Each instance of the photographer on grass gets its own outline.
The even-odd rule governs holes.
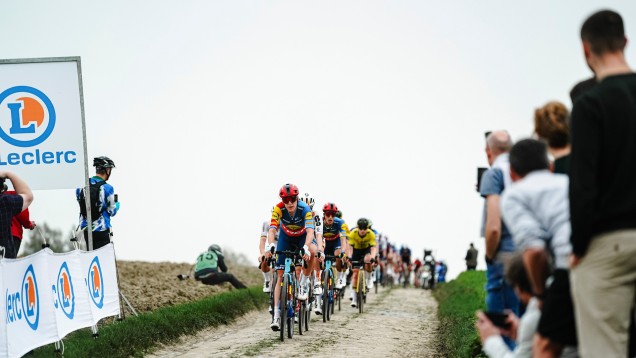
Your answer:
[[[221,249],[219,245],[213,244],[204,252],[199,255],[194,266],[194,276],[195,280],[200,281],[204,284],[211,285],[217,285],[225,282],[229,282],[236,288],[242,289],[247,287],[237,279],[234,275],[227,273],[228,269],[224,261],[224,257]]]

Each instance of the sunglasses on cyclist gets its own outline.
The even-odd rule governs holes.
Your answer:
[[[282,200],[284,204],[289,204],[289,203],[297,201],[297,196],[285,196],[287,197],[283,197]]]
[[[325,217],[331,217],[335,216],[335,212],[333,211],[325,211],[324,214]]]

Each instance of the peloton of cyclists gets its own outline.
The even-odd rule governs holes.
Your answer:
[[[269,244],[265,248],[266,259],[272,256],[271,250],[275,247],[277,251],[296,251],[302,248],[303,252],[302,259],[308,262],[307,268],[303,267],[300,279],[300,292],[297,298],[301,300],[307,299],[307,282],[315,262],[316,245],[312,243],[315,237],[314,230],[315,224],[311,209],[304,201],[298,200],[299,191],[297,186],[292,184],[284,184],[279,191],[279,195],[282,201],[275,205],[272,211],[272,216],[267,239]],[[280,295],[280,290],[274,290],[274,319],[269,328],[277,332],[280,328],[280,309],[279,305]],[[279,255],[276,264],[278,282],[282,282],[285,259],[284,255]],[[275,245],[275,235],[280,230],[278,243]]]
[[[360,218],[357,222],[357,227],[348,234],[348,241],[347,254],[352,260],[357,262],[364,261],[364,269],[368,274],[366,280],[366,285],[369,289],[373,288],[373,281],[371,276],[372,268],[372,259],[376,257],[377,253],[375,234],[369,228],[369,221],[365,218]],[[350,300],[352,301],[351,306],[356,308],[355,292],[357,289],[357,277],[359,269],[358,267],[353,268],[353,273],[351,281],[351,287]]]

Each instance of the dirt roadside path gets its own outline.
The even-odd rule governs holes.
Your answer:
[[[312,315],[309,331],[299,336],[296,330],[293,338],[280,342],[278,332],[274,332],[269,329],[270,317],[267,311],[254,311],[237,320],[234,324],[204,331],[194,336],[185,338],[177,345],[166,346],[148,356],[154,358],[234,357],[251,356],[264,357],[279,356],[292,357],[327,357],[342,356],[355,357],[370,354],[382,357],[442,357],[436,352],[435,341],[435,334],[438,324],[436,313],[437,303],[429,291],[412,288],[407,289],[398,288],[390,290],[379,289],[378,295],[372,292],[368,295],[364,313],[360,315],[357,310],[349,306],[348,295],[342,302],[342,311],[336,311],[329,322],[323,324],[321,316]]]

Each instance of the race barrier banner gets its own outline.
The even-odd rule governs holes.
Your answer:
[[[119,297],[113,244],[110,244],[97,250],[88,252],[77,250],[68,253],[56,254],[47,248],[25,258],[0,260],[0,289],[3,294],[0,303],[0,357],[19,357],[37,347],[59,341],[70,332],[94,325],[103,318],[119,314]]]

